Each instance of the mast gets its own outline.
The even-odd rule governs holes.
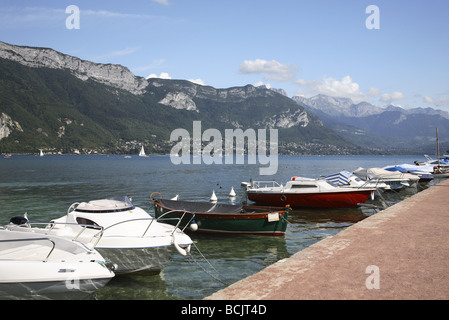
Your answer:
[[[438,130],[438,128],[436,128],[436,132],[437,148],[437,152],[438,166],[438,170],[440,167],[440,160],[439,145]]]

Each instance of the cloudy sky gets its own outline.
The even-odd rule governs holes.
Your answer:
[[[449,0],[338,0],[279,0],[275,1],[257,0],[132,0],[128,1],[40,0],[2,0],[0,4],[0,41],[17,45],[47,47],[93,62],[120,64],[129,68],[134,74],[145,77],[164,77],[174,79],[185,79],[219,88],[252,84],[257,85],[264,84],[286,90],[289,96],[300,95],[308,97],[321,93],[334,96],[351,98],[356,102],[367,101],[379,106],[393,104],[405,107],[432,107],[449,111]]]

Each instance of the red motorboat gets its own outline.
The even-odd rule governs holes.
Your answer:
[[[303,207],[314,208],[330,208],[357,207],[361,204],[366,202],[373,194],[376,188],[357,188],[332,185],[324,179],[314,179],[299,177],[293,177],[291,181],[288,181],[285,185],[281,185],[274,181],[255,181],[247,184],[247,194],[248,200],[263,204],[275,206],[284,206],[288,204],[293,208],[299,208]]]

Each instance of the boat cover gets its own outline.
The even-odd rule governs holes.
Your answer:
[[[160,203],[160,205],[167,208],[171,210],[192,212],[193,213],[240,213],[244,212],[243,206],[241,205],[213,203],[204,202],[186,201],[175,200],[157,199],[155,203]]]
[[[341,172],[324,177],[324,179],[330,183],[331,185],[336,186],[346,185],[349,184],[349,178],[353,174],[347,171],[341,171]]]

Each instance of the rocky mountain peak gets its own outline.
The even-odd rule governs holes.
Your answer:
[[[301,96],[296,96],[292,98],[295,101],[310,108],[313,111],[318,111],[330,116],[361,117],[380,113],[386,110],[382,109],[384,108],[377,107],[367,102],[362,102],[355,104],[350,98],[334,97],[320,94],[310,98],[306,98]]]
[[[110,86],[128,91],[134,94],[142,94],[149,83],[144,78],[135,76],[129,69],[120,65],[110,64],[100,64],[84,60],[68,55],[61,53],[52,49],[20,46],[11,45],[0,41],[0,58],[2,58],[18,62],[23,65],[35,68],[40,68],[45,67],[47,68],[68,70],[79,79],[86,80],[90,79]]]

